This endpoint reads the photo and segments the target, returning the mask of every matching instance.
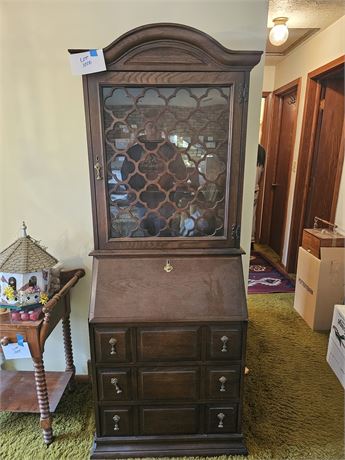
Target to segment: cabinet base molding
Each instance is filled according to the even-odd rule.
[[[247,447],[245,447],[242,435],[228,435],[225,437],[210,440],[201,435],[188,439],[185,438],[180,440],[176,437],[172,440],[168,438],[163,439],[162,437],[158,440],[139,438],[134,439],[122,438],[97,438],[94,443],[90,459],[111,459],[141,457],[149,457],[198,456],[242,455],[248,455]]]

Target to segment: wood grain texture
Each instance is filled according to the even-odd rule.
[[[247,315],[241,261],[238,257],[230,258],[177,258],[171,257],[170,261],[174,268],[172,272],[167,273],[163,270],[167,260],[163,258],[120,259],[112,260],[105,257],[94,262],[98,265],[96,272],[97,276],[95,296],[91,308],[93,315],[90,320],[94,322],[114,321],[118,323],[125,322],[205,321],[224,321],[246,319]]]

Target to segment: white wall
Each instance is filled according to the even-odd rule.
[[[276,67],[272,65],[265,65],[264,68],[263,89],[264,92],[270,92],[274,91],[275,87],[274,85],[275,83],[275,77]]]
[[[302,76],[300,99],[297,118],[296,140],[295,144],[293,161],[296,166],[299,150],[306,89],[307,77],[308,73],[337,58],[345,54],[345,16],[344,16],[323,31],[312,37],[306,42],[294,50],[282,61],[277,64],[275,74],[274,90]],[[289,196],[287,216],[287,223],[285,237],[283,257],[283,263],[286,263],[288,241],[290,228],[294,189],[296,177],[296,171],[292,167],[291,183],[289,192]],[[345,199],[345,163],[344,165],[335,222],[344,229],[345,227],[344,203]]]
[[[0,139],[1,171],[0,191],[1,195],[0,248],[4,248],[18,237],[22,220],[26,221],[30,235],[42,241],[54,255],[68,267],[85,267],[88,273],[72,292],[72,331],[77,373],[86,373],[86,361],[89,355],[87,318],[90,287],[91,259],[88,254],[93,248],[92,226],[83,96],[81,78],[70,75],[67,48],[103,48],[126,31],[146,23],[165,22],[183,23],[205,31],[229,48],[263,50],[265,45],[267,13],[267,0],[205,1],[200,0],[120,1],[18,1],[1,1],[0,8],[1,28],[0,32],[1,54],[0,120],[2,131]],[[255,169],[263,72],[263,62],[252,72],[249,106],[242,230],[242,246],[249,252]],[[64,369],[63,352],[60,328],[47,341],[45,360],[47,369]],[[24,362],[21,368],[30,368],[31,362]],[[248,272],[248,255],[243,269]]]

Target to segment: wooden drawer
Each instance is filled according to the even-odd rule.
[[[130,361],[131,357],[130,334],[130,330],[127,328],[95,328],[95,348],[96,360],[99,362],[125,362]]]
[[[209,338],[208,341],[208,352],[207,350],[208,359],[221,360],[237,360],[241,359],[242,343],[242,330],[241,325],[237,324],[238,325],[230,325],[226,327],[210,327],[208,333]]]
[[[207,368],[207,398],[212,399],[219,399],[238,398],[240,389],[240,365],[236,366],[229,366],[226,368]]]
[[[302,243],[302,247],[308,252],[309,252],[315,256],[315,257],[320,258],[320,240],[313,235],[308,232],[304,231],[303,232]]]
[[[138,329],[138,335],[137,339],[138,349],[138,361],[164,361],[187,360],[196,360],[200,359],[200,334],[199,327],[161,327],[157,328],[142,328]]]
[[[115,369],[117,370],[108,369],[98,370],[98,380],[99,400],[104,401],[120,401],[132,399],[131,398],[132,393],[131,388],[132,384],[131,379],[131,370],[127,368]]]
[[[24,341],[27,341],[27,338],[26,329],[22,327],[21,329],[20,324],[16,325],[14,324],[7,328],[6,328],[1,325],[0,332],[0,339],[6,337],[9,339],[9,343],[14,343],[18,342],[17,335],[17,334],[21,335],[24,339]]]
[[[138,375],[139,397],[142,400],[170,400],[174,399],[185,400],[196,400],[199,396],[199,372],[198,368],[169,368],[162,367],[158,368],[151,368],[139,369]]]
[[[198,407],[184,407],[178,406],[152,407],[140,407],[140,434],[145,435],[163,435],[186,434],[196,434],[199,430],[199,411]]]
[[[207,433],[232,433],[237,431],[237,404],[232,405],[220,406],[208,406],[206,410],[206,415],[207,425],[206,429]]]
[[[119,407],[111,408],[113,407],[105,408],[100,408],[101,430],[101,436],[127,436],[133,434],[133,407]]]

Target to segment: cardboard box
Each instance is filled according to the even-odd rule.
[[[335,304],[343,304],[345,293],[345,248],[337,247],[320,247],[320,258],[315,257],[313,254],[300,247],[299,250],[294,306],[295,310],[299,313],[313,330],[329,330],[331,326],[334,307]]]
[[[328,348],[327,355],[327,361],[330,366],[336,375],[345,390],[345,305],[335,305],[334,310],[331,330],[330,332]]]

